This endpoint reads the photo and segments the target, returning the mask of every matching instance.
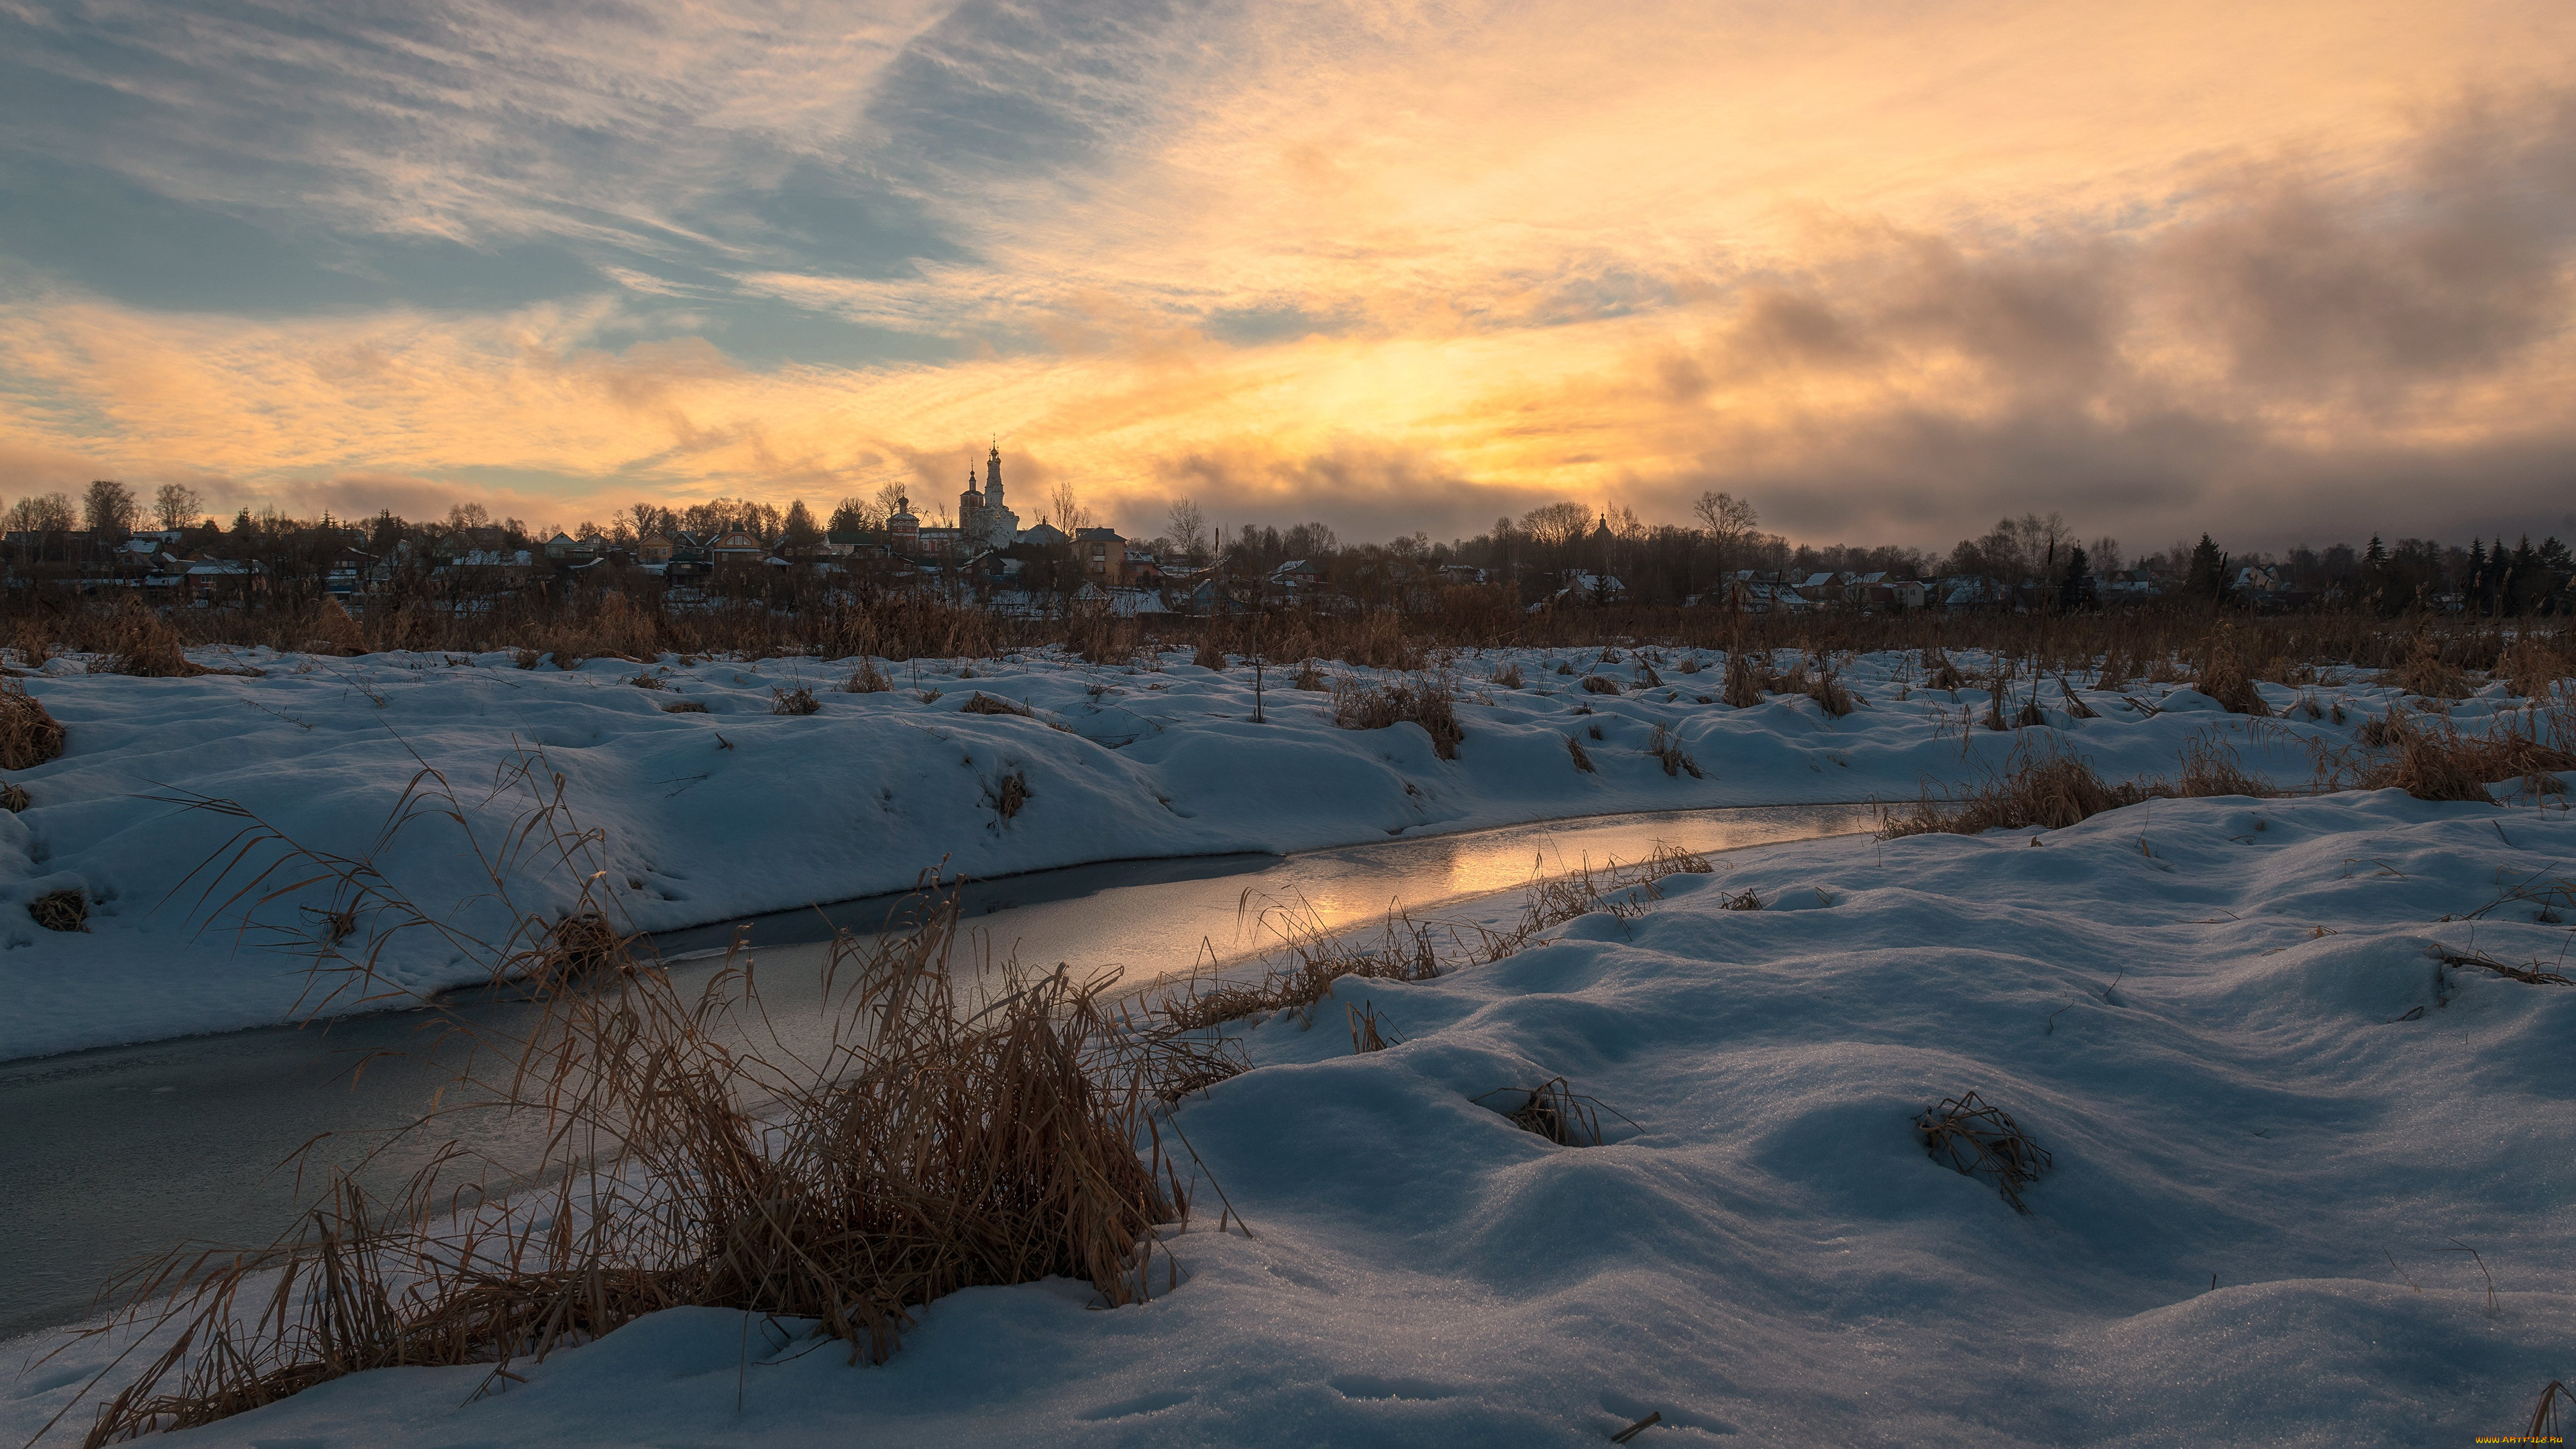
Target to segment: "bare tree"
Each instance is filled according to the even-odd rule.
[[[1750,502],[1724,491],[1707,490],[1692,504],[1692,512],[1700,521],[1714,551],[1716,567],[1730,611],[1735,605],[1735,586],[1730,577],[1730,567],[1742,547],[1758,537],[1758,514]]]
[[[880,485],[876,491],[877,517],[890,519],[895,513],[907,511],[908,491],[902,483],[888,482]]]
[[[202,499],[198,491],[188,485],[177,483],[163,483],[156,491],[154,503],[155,512],[163,530],[177,530],[202,517]]]
[[[84,500],[85,524],[92,532],[122,534],[131,532],[138,510],[134,495],[122,483],[110,480],[96,480],[89,485]]]
[[[1075,486],[1070,479],[1060,479],[1054,486],[1050,495],[1056,526],[1070,535],[1079,530],[1093,525],[1092,515],[1081,503]]]
[[[1193,499],[1183,498],[1172,502],[1167,513],[1167,528],[1176,553],[1195,561],[1201,557],[1207,540],[1207,526],[1203,513]]]

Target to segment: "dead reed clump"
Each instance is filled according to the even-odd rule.
[[[2100,713],[2088,705],[2072,688],[2065,676],[2061,673],[2057,677],[2068,712],[2072,718],[2083,719],[2098,718]]]
[[[990,716],[994,715],[1033,718],[1036,712],[1028,705],[976,691],[967,702],[959,707],[960,712]]]
[[[13,781],[0,786],[0,808],[12,813],[22,813],[32,805],[31,796],[23,787]]]
[[[1641,654],[1638,659],[1636,687],[1641,688],[1649,688],[1662,687],[1664,682],[1652,666]]]
[[[667,687],[664,678],[649,672],[633,675],[626,682],[631,686],[643,689],[659,691]]]
[[[1585,693],[1600,695],[1618,695],[1622,689],[1617,682],[1599,674],[1587,674],[1580,680],[1580,686]]]
[[[2379,717],[2366,717],[2356,732],[2355,739],[2368,748],[2385,748],[2395,744],[2404,737],[2406,730],[2393,705],[2387,714]]]
[[[2462,699],[2472,692],[2473,686],[2466,674],[2442,661],[2438,645],[2429,637],[2418,637],[2403,666],[2382,673],[2381,682],[2398,688],[2405,693],[2427,698]]]
[[[1684,675],[1693,675],[1702,671],[1704,666],[1699,658],[1692,656],[1684,659],[1678,667],[1678,672]]]
[[[1837,718],[1849,715],[1855,707],[1854,699],[1835,672],[1828,670],[1819,672],[1806,682],[1804,693],[1818,704],[1827,716]]]
[[[1757,668],[1749,656],[1740,651],[1730,651],[1721,696],[1726,705],[1740,709],[1753,707],[1763,703],[1770,680],[1767,668]]]
[[[773,701],[771,711],[774,715],[791,716],[809,716],[818,712],[821,706],[814,692],[809,686],[800,683],[786,689],[772,688]]]
[[[2222,796],[2275,797],[2281,792],[2244,769],[2237,753],[2214,728],[2188,736],[2180,751],[2181,771],[2172,783],[2158,781],[2150,785],[2147,792],[2161,798],[2205,798]]]
[[[706,713],[710,712],[707,704],[702,701],[686,699],[679,699],[664,703],[661,707],[662,711],[668,713]]]
[[[153,609],[131,601],[110,617],[103,627],[101,657],[91,665],[91,672],[155,678],[193,677],[209,671],[187,660],[179,633]]]
[[[873,657],[862,658],[859,666],[843,681],[842,690],[848,693],[869,693],[890,692],[893,687],[892,679],[879,667]]]
[[[1383,1025],[1374,1010],[1373,1001],[1357,1006],[1346,1004],[1346,1017],[1350,1030],[1355,1055],[1385,1050],[1392,1045],[1402,1044],[1403,1039],[1392,1027]]]
[[[1491,676],[1492,682],[1505,688],[1517,690],[1523,688],[1525,681],[1521,670],[1516,661],[1497,668]]]
[[[2383,721],[2382,735],[2390,741],[2391,755],[2363,772],[2358,783],[2362,789],[2399,788],[2413,798],[2430,802],[2496,803],[2485,782],[2522,772],[2498,767],[2506,763],[2502,752],[2487,743],[2463,737],[2449,720],[2442,721],[2438,729],[2407,722],[2393,708]]]
[[[1667,776],[1674,777],[1686,771],[1692,779],[1704,779],[1704,774],[1693,758],[1680,747],[1679,738],[1663,722],[1657,722],[1653,727],[1647,749],[1648,754],[1658,760]]]
[[[1993,1177],[2003,1197],[2018,1212],[2029,1213],[2021,1193],[2053,1164],[2051,1155],[2023,1132],[2009,1115],[1983,1102],[1973,1090],[1957,1098],[1946,1098],[1917,1116],[1914,1124],[1931,1157],[1964,1174]]]
[[[987,791],[988,802],[1000,820],[1013,820],[1032,796],[1023,770],[1014,770],[1001,776]]]
[[[1966,685],[1967,679],[1943,651],[1927,647],[1922,652],[1921,660],[1926,688],[1953,692]]]
[[[2560,695],[2559,684],[2576,671],[2564,656],[2538,638],[2527,635],[2518,639],[2501,653],[2491,674],[2492,678],[2503,680],[2515,697],[2537,700],[2550,700]]]
[[[1368,686],[1347,675],[1332,683],[1333,721],[1337,727],[1353,730],[1382,729],[1410,720],[1429,733],[1437,758],[1454,761],[1464,733],[1455,716],[1455,685],[1446,677],[1420,682],[1385,682]]]
[[[325,595],[316,610],[312,626],[312,636],[304,642],[303,653],[349,657],[364,653],[365,643],[362,627],[335,596]]]
[[[2222,629],[2207,649],[2191,687],[2218,701],[2228,712],[2268,718],[2271,711],[2260,695],[2255,677],[2243,666],[2230,631]]]
[[[2531,1443],[2562,1443],[2564,1437],[2559,1405],[2563,1403],[2576,1412],[2576,1390],[2570,1390],[2562,1381],[2552,1380],[2544,1388],[2535,1406],[2524,1441]]]
[[[1193,665],[1216,672],[1223,672],[1227,666],[1226,652],[1217,644],[1212,635],[1203,634],[1197,643],[1192,659]]]
[[[2087,760],[2067,752],[2053,737],[2041,737],[2044,743],[2016,748],[2009,770],[1986,780],[1952,801],[1938,801],[1927,791],[1906,814],[1885,812],[1878,834],[1884,840],[1930,833],[1978,834],[1991,829],[2064,829],[2100,813],[2145,799],[2147,793],[2132,785],[2114,786],[2104,781]]]
[[[1605,1110],[1627,1122],[1627,1118],[1591,1097],[1573,1093],[1566,1078],[1558,1076],[1534,1088],[1500,1088],[1469,1099],[1492,1109],[1523,1130],[1565,1147],[1595,1147],[1605,1142],[1598,1115]]]
[[[85,931],[89,905],[85,890],[78,888],[67,888],[36,897],[29,901],[27,908],[30,917],[40,926],[50,931],[61,932]]]
[[[1580,773],[1597,773],[1597,769],[1577,738],[1569,734],[1565,741],[1573,765]]]
[[[65,728],[51,716],[40,700],[32,696],[14,679],[0,679],[0,769],[19,771],[33,769],[62,755],[65,743]]]
[[[1320,670],[1316,657],[1309,656],[1301,660],[1299,668],[1292,682],[1295,689],[1307,692],[1323,692],[1331,688]]]

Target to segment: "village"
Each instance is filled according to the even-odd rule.
[[[2234,559],[2205,537],[2123,567],[2116,540],[2077,541],[2057,518],[2010,520],[1939,559],[1909,548],[1798,545],[1745,527],[1681,528],[1554,503],[1474,538],[1438,543],[1420,535],[1346,546],[1323,524],[1206,530],[1193,503],[1175,504],[1167,531],[1147,539],[1077,519],[1069,530],[1044,517],[1027,527],[1007,502],[998,446],[948,512],[889,489],[878,506],[852,498],[821,522],[799,501],[787,509],[722,499],[677,510],[639,503],[611,525],[547,531],[461,505],[444,521],[297,519],[244,509],[228,530],[210,518],[186,524],[164,497],[159,528],[130,526],[135,503],[116,482],[93,483],[77,529],[69,498],[27,499],[11,510],[0,553],[10,600],[57,593],[134,598],[157,607],[221,608],[328,599],[362,618],[370,607],[426,601],[480,614],[508,601],[549,607],[604,589],[651,594],[673,611],[756,597],[788,610],[904,591],[1026,618],[1076,611],[1200,617],[1274,611],[1430,613],[1455,589],[1506,595],[1527,611],[1623,605],[1714,609],[1754,615],[2085,612],[2176,604],[2267,612],[2352,609],[2503,616],[2576,612],[2576,563],[2558,540],[2448,548],[2419,539]]]

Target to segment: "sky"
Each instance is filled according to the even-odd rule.
[[[1679,523],[1703,490],[1733,491],[1793,539],[1946,547],[2008,515],[2052,511],[2141,552],[2207,530],[2237,550],[2369,536],[2576,533],[2576,7],[2563,0],[2143,0],[2131,5],[1821,1],[1048,0],[1044,3],[535,0],[0,0],[0,500],[114,479],[196,486],[212,508],[428,516],[466,499],[536,525],[724,495],[827,508],[892,481],[951,509],[969,463],[998,439],[1014,506],[1031,522],[1059,484],[1127,533],[1151,536],[1180,497],[1219,523],[1325,521],[1347,538],[1457,537],[1560,498]]]

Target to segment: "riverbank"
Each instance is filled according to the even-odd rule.
[[[337,658],[198,649],[197,664],[247,671],[161,679],[85,673],[91,660],[61,655],[23,683],[68,730],[64,757],[13,777],[31,803],[0,826],[0,1059],[272,1023],[312,1010],[346,1010],[483,980],[492,962],[473,946],[580,907],[583,877],[633,930],[664,931],[904,888],[924,869],[987,877],[1109,859],[1312,849],[1390,837],[1622,811],[1877,798],[1904,800],[1981,777],[2040,732],[2064,737],[2108,775],[2169,774],[2195,739],[2232,751],[2254,776],[2298,786],[2394,695],[2359,678],[2310,688],[2256,687],[2285,718],[2251,721],[2174,682],[2103,690],[2029,679],[2007,691],[2005,714],[2035,708],[2044,730],[1986,730],[1984,688],[1927,689],[1913,654],[1862,655],[1839,662],[1850,713],[1803,693],[1775,692],[1741,709],[1723,703],[1719,654],[1495,651],[1451,661],[1448,704],[1462,736],[1449,743],[1415,723],[1342,729],[1380,684],[1439,687],[1439,677],[1347,672],[1300,690],[1290,671],[1201,668],[1179,652],[1103,668],[1051,652],[976,662],[584,660],[568,671],[506,653]],[[438,924],[385,935],[392,917],[370,908],[350,919],[311,872],[258,876],[281,857],[265,829],[344,863],[361,860]],[[324,1001],[304,968],[324,950],[372,958],[369,982]],[[40,929],[26,903],[65,890],[89,902],[83,931]],[[2455,710],[2469,724],[2512,703],[2494,686]],[[552,837],[513,833],[547,806]],[[236,802],[245,815],[189,807],[189,800]],[[885,689],[838,689],[866,670]],[[1960,654],[1971,677],[1994,662]]]
[[[963,1291],[932,1304],[881,1368],[735,1313],[668,1311],[516,1372],[526,1381],[476,1399],[480,1367],[361,1374],[191,1433],[193,1442],[580,1446],[672,1441],[1011,1444],[1593,1443],[1653,1413],[1644,1443],[1846,1441],[1939,1445],[2416,1444],[2522,1432],[2542,1384],[2576,1366],[2576,1089],[2564,1069],[2576,988],[2487,968],[2560,975],[2576,824],[2564,809],[2423,803],[2382,791],[2293,800],[2155,800],[2057,831],[1776,845],[1710,875],[1674,877],[1634,920],[1594,913],[1517,956],[1426,982],[1345,981],[1308,1030],[1282,1016],[1243,1031],[1254,1069],[1182,1104],[1176,1119],[1250,1236],[1203,1215],[1170,1245],[1182,1279],[1145,1306],[1086,1312],[1087,1288],[1056,1282]],[[1973,1090],[2049,1155],[2017,1195],[1926,1158],[1917,1114]],[[1558,1146],[1473,1099],[1562,1077],[1604,1108],[1605,1146]],[[85,1349],[15,1388],[0,1431],[30,1431],[67,1398]],[[1371,1008],[1395,1045],[1354,1054],[1342,1004]]]

